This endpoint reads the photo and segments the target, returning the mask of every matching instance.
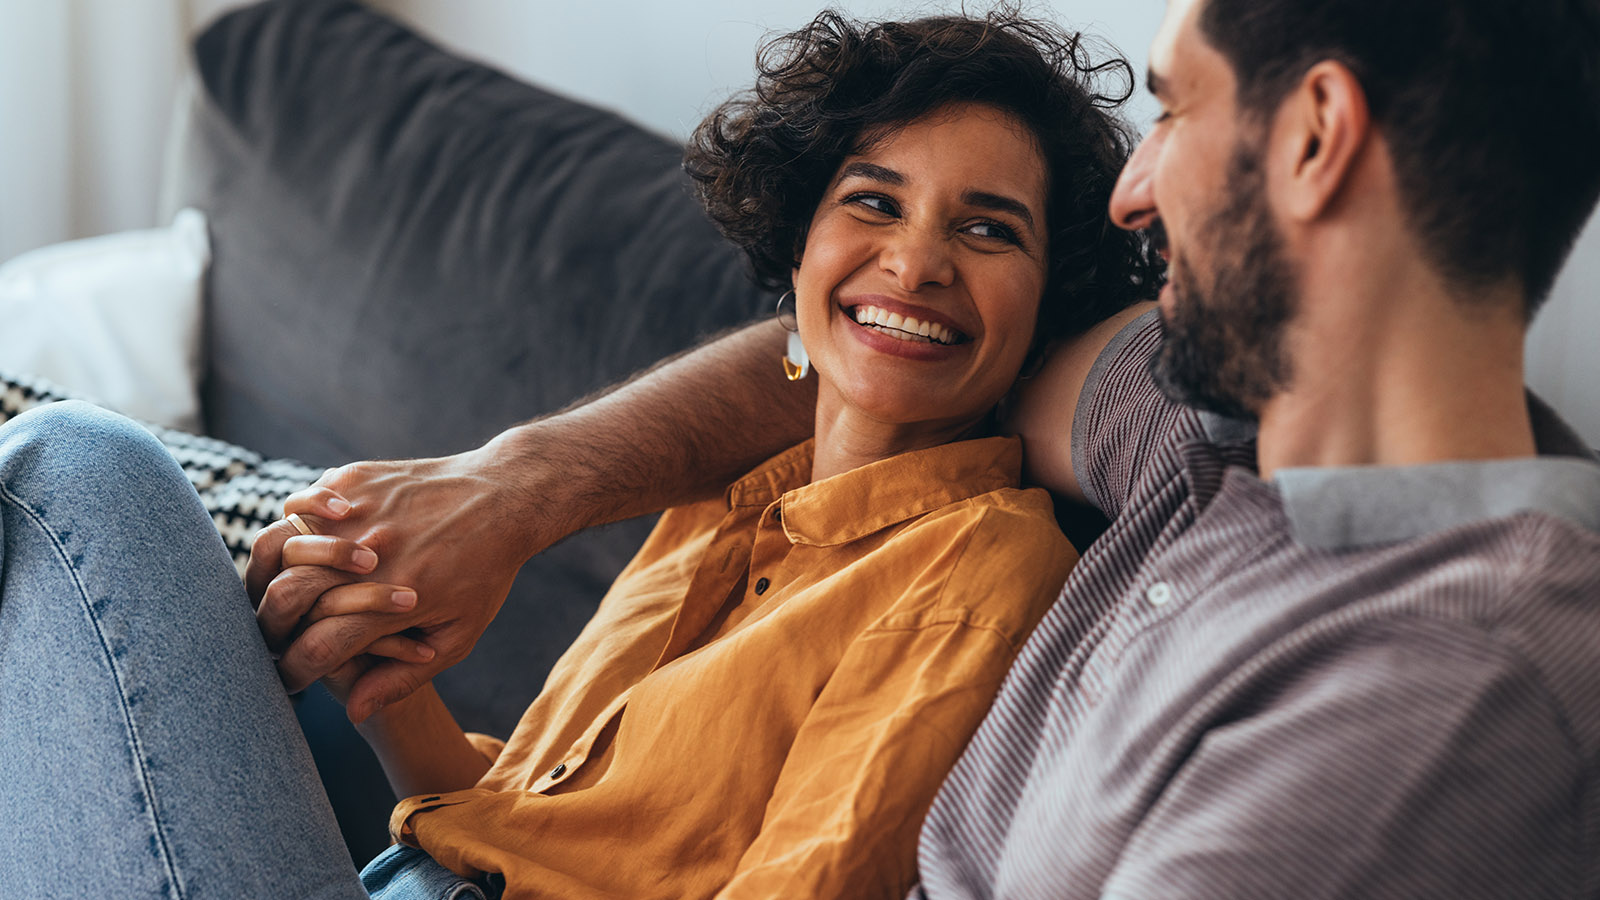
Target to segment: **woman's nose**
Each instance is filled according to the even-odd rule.
[[[954,280],[955,268],[948,241],[941,235],[934,235],[921,230],[908,229],[890,238],[879,254],[880,267],[894,276],[902,290],[913,292],[927,286],[948,286]]]

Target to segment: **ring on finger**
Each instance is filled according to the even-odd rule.
[[[306,523],[302,517],[295,513],[291,513],[286,516],[286,520],[295,527],[298,532],[303,535],[313,535],[317,533]]]

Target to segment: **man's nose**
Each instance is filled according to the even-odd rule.
[[[1152,186],[1157,143],[1153,138],[1147,138],[1138,145],[1120,174],[1110,201],[1109,214],[1114,224],[1126,230],[1136,230],[1148,227],[1157,220],[1157,212],[1152,190]]]

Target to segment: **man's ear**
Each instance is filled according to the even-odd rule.
[[[1283,186],[1284,214],[1305,222],[1322,215],[1348,182],[1372,133],[1368,101],[1357,77],[1342,63],[1326,59],[1313,66],[1281,105],[1275,144],[1289,157],[1288,179]]]

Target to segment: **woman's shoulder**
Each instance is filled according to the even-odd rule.
[[[884,623],[893,627],[954,621],[1013,634],[1030,630],[1059,593],[1079,554],[1056,524],[1051,496],[1039,488],[1001,488],[958,501],[927,513],[908,525],[881,548],[886,558],[911,577],[904,597]]]
[[[999,538],[1027,542],[1033,545],[1071,547],[1058,525],[1051,496],[1041,488],[1003,487],[969,497],[930,511],[907,525],[907,532],[923,529],[936,529],[992,538]]]

